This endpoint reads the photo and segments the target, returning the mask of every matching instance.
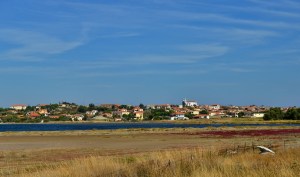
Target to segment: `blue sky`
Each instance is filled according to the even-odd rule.
[[[5,0],[0,2],[0,76],[1,82],[0,106],[4,107],[17,103],[33,105],[41,103],[56,103],[60,101],[67,101],[82,104],[96,103],[143,104],[155,104],[166,103],[179,104],[183,98],[196,99],[200,104],[247,105],[252,104],[274,106],[300,106],[300,56],[300,2],[293,0],[246,0],[242,1],[234,0],[229,1],[219,0],[119,0],[106,1],[97,0]]]

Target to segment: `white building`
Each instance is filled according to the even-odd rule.
[[[209,108],[213,110],[217,110],[221,109],[221,106],[218,104],[212,104],[214,105],[210,105]]]
[[[25,110],[27,107],[27,105],[21,104],[17,104],[13,105],[9,108],[16,110]]]
[[[260,118],[264,117],[265,113],[253,113],[252,117],[256,118]]]
[[[198,103],[196,101],[188,100],[186,98],[182,101],[182,105],[185,106],[190,106],[195,107],[193,106],[198,106]]]
[[[169,119],[172,120],[187,120],[190,118],[186,117],[185,117],[184,113],[175,113],[175,116],[173,116]]]
[[[91,116],[95,116],[98,112],[98,110],[91,110],[93,111],[88,111],[87,110],[86,115]]]

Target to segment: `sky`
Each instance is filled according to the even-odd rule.
[[[245,105],[286,106],[300,106],[300,2],[295,0],[232,0],[228,1],[220,0],[78,0],[1,0],[0,5],[0,78],[0,107],[8,107],[12,104],[26,104],[30,105],[56,103],[63,101],[86,105],[90,103],[98,104],[107,103],[130,104],[180,104],[183,98],[195,100],[200,104]]]

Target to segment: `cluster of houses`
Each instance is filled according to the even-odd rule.
[[[85,119],[83,118],[88,118],[88,120],[119,121],[130,118],[130,119],[139,120],[149,119],[149,117],[145,116],[145,111],[151,114],[151,110],[155,110],[159,109],[170,113],[168,119],[173,120],[200,119],[208,119],[216,117],[252,117],[256,118],[263,117],[265,112],[269,109],[268,107],[251,105],[249,106],[221,106],[220,104],[204,105],[200,105],[196,102],[198,101],[183,99],[182,104],[178,105],[165,104],[140,106],[132,106],[126,105],[126,107],[116,104],[102,104],[97,107],[105,108],[110,111],[99,111],[99,109],[92,109],[85,112],[81,112],[75,111],[78,109],[78,105],[74,104],[58,104],[58,106],[55,110],[51,110],[44,108],[48,105],[42,104],[35,106],[33,110],[26,112],[24,116],[32,119],[43,116],[44,117],[48,117],[53,119],[57,119],[62,116],[70,118],[70,120],[76,120],[80,121]],[[17,114],[16,113],[26,110],[27,105],[21,104],[11,105],[9,112]],[[66,113],[65,109],[70,110],[74,110]]]
[[[78,106],[74,104],[59,104],[57,108],[56,109],[51,111],[45,107],[50,106],[47,104],[39,104],[36,106],[30,106],[34,109],[32,110],[27,111],[28,105],[24,104],[15,104],[11,106],[9,111],[7,112],[18,115],[19,118],[25,118],[23,117],[34,119],[40,117],[47,117],[53,119],[58,119],[63,116],[64,117],[70,118],[70,120],[77,120],[82,121],[84,117],[84,115],[82,114],[73,114],[65,113],[64,110],[69,109],[67,110],[73,109],[74,111],[78,109],[77,108]],[[19,114],[18,113],[26,111],[25,113],[25,115]]]
[[[161,107],[170,109],[174,111],[174,113],[172,117],[170,117],[170,120],[186,120],[191,118],[194,119],[206,119],[218,117],[224,118],[229,117],[246,117],[259,118],[264,117],[264,112],[265,112],[269,109],[268,107],[251,105],[249,106],[221,106],[220,104],[204,105],[198,105],[197,101],[184,99],[182,102],[182,105],[176,106],[172,106],[170,105],[158,106]],[[187,114],[192,115],[188,117],[187,118]],[[154,108],[156,107],[151,107]]]

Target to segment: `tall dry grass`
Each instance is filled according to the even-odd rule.
[[[156,152],[145,154],[136,154],[124,156],[94,157],[96,156],[89,157],[61,163],[57,165],[48,166],[46,165],[28,169],[20,172],[16,176],[29,177],[35,176],[38,177],[93,177],[159,177],[197,177],[201,176],[208,177],[217,177],[221,176],[230,177],[289,177],[300,176],[300,148],[295,149],[280,150],[274,155],[261,155],[256,151],[251,151],[235,154],[228,154],[224,153],[220,154],[218,150],[203,151],[200,149],[190,149]]]

